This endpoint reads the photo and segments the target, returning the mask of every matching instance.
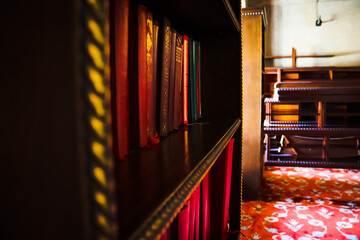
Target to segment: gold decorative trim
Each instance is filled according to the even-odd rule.
[[[140,239],[142,240],[159,239],[164,232],[166,230],[185,204],[186,199],[188,199],[209,171],[219,156],[240,126],[240,119],[237,119],[223,136],[202,160],[193,171],[178,187],[163,203],[138,229],[129,239]]]
[[[241,178],[240,183],[240,217],[242,213],[243,189],[243,153],[244,149],[243,142],[243,128],[242,126],[241,135],[241,167],[240,174]],[[243,120],[243,113],[244,105],[243,107],[244,100],[243,95],[244,97],[243,82],[243,56],[241,56],[241,120]],[[241,53],[242,55],[243,43],[243,30],[242,26],[243,20],[243,8],[241,8],[241,21],[240,19],[241,25],[240,41],[241,43]],[[241,216],[240,218],[240,229],[239,240],[241,240],[242,235],[241,233],[242,227]]]
[[[109,120],[110,115],[108,99],[109,90],[108,67],[107,56],[105,51],[108,46],[107,31],[107,6],[108,2],[105,0],[83,0],[82,25],[82,29],[83,61],[82,61],[84,81],[84,98],[87,108],[84,113],[85,121],[87,128],[86,134],[88,174],[89,180],[90,214],[92,226],[90,235],[95,239],[102,239],[107,240],[116,239],[117,234],[116,217],[116,207],[114,199],[115,193],[112,167],[114,164],[110,148],[110,143]]]

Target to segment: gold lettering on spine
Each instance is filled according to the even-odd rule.
[[[167,26],[165,30],[165,45],[164,50],[165,56],[163,70],[164,78],[163,82],[164,84],[164,88],[162,88],[164,97],[163,106],[162,104],[163,118],[163,125],[162,127],[164,132],[167,132],[167,128],[168,102],[168,95],[169,75],[169,63],[170,59],[168,58],[170,50],[170,45],[171,31],[169,26]]]
[[[147,18],[147,22],[146,26],[147,30],[147,37],[146,35],[147,41],[146,52],[147,76],[147,84],[148,94],[153,82],[157,80],[153,79],[153,68],[154,68],[152,59],[153,57],[153,35],[154,37],[153,30],[153,21],[152,14],[148,12]],[[147,124],[147,136],[152,136],[154,135],[153,130],[150,126],[151,125]],[[150,112],[148,110],[147,112],[147,118],[148,120],[152,117]],[[152,104],[150,103],[148,102],[148,104]]]
[[[153,22],[151,18],[147,18],[147,53],[148,59],[150,55],[151,56],[151,53],[150,52],[152,48],[153,42]],[[149,59],[152,60],[151,58]]]
[[[175,58],[176,62],[182,63],[181,62],[182,58],[182,42],[180,37],[177,37],[176,46],[176,51]]]

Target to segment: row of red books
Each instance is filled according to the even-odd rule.
[[[122,158],[128,153],[129,149],[143,148],[159,141],[159,137],[167,136],[169,132],[179,129],[180,125],[194,122],[202,117],[201,106],[201,47],[200,42],[194,40],[185,35],[181,34],[171,27],[170,21],[164,17],[160,24],[145,6],[139,5],[130,6],[129,0],[115,0],[112,9],[110,23],[111,30],[110,42],[113,49],[110,56],[111,66],[111,96],[113,139],[115,157]]]

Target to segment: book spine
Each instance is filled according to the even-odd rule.
[[[147,136],[149,139],[155,136],[154,123],[153,124],[154,118],[153,119],[154,111],[154,105],[152,104],[154,99],[154,83],[153,85],[154,78],[153,80],[154,74],[154,70],[153,53],[154,55],[153,44],[154,35],[153,28],[153,14],[150,12],[147,13],[146,30],[146,69],[147,91]]]
[[[113,140],[114,154],[115,158],[123,158],[123,156],[127,154],[130,146],[129,141],[129,95],[128,72],[128,55],[129,21],[129,0],[120,0],[114,2],[114,7],[111,14],[112,14],[111,28],[113,33],[111,36],[111,45],[114,49],[114,53],[111,57],[111,65],[112,71],[111,80],[112,94],[111,98],[112,108],[112,116]]]
[[[189,70],[188,79],[188,105],[189,121],[190,123],[194,122],[193,109],[193,97],[192,99],[193,93],[193,66],[192,68],[193,62],[193,49],[192,44],[193,46],[193,41],[190,37],[189,40],[189,51],[188,60],[189,58],[188,65]]]
[[[183,99],[182,109],[183,115],[183,124],[188,124],[188,79],[188,75],[189,67],[188,69],[189,63],[188,65],[189,47],[189,40],[188,36],[184,35],[183,40],[183,83],[182,87]]]
[[[196,69],[197,63],[197,50],[196,45],[197,47],[197,41],[193,41],[192,50],[192,65],[193,73],[192,78],[193,76],[192,87],[193,85],[192,91],[193,89],[192,96],[192,107],[193,121],[196,121],[197,119],[198,114],[196,113],[198,112],[197,107],[197,67]]]
[[[146,94],[147,90],[146,75],[146,24],[147,10],[145,6],[140,5],[131,6],[131,16],[130,31],[131,31],[129,43],[129,49],[131,52],[129,55],[129,74],[130,96],[130,129],[131,133],[130,136],[132,148],[146,147],[147,143],[147,117]]]
[[[161,76],[161,80],[160,113],[160,121],[159,136],[166,136],[168,133],[168,113],[169,87],[170,67],[171,35],[170,22],[165,17],[163,26],[162,57]]]
[[[146,51],[146,31],[147,11],[147,7],[140,5],[138,5],[138,62],[139,60],[138,69],[138,75],[139,87],[138,91],[139,105],[139,143],[140,147],[144,147],[148,144],[147,131],[147,86]]]
[[[183,39],[182,35],[178,34],[177,35],[176,40],[175,61],[175,82],[174,103],[174,128],[179,130],[181,118],[181,102],[182,74],[182,65],[183,45]]]
[[[155,20],[153,22],[153,95],[153,109],[154,113],[153,116],[153,120],[154,138],[157,134],[157,124],[159,121],[158,122],[157,105],[158,100],[157,102],[158,94],[157,96],[158,68],[158,46],[159,26],[159,22]]]
[[[171,48],[170,67],[169,87],[169,93],[168,118],[168,124],[169,122],[168,129],[169,131],[173,131],[174,127],[174,108],[175,100],[174,102],[175,88],[175,63],[176,43],[176,38],[177,32],[173,29],[172,28],[171,35]]]
[[[200,42],[197,42],[197,59],[196,63],[197,73],[197,117],[198,119],[202,118],[201,100],[201,67],[200,62],[201,64],[200,47]]]

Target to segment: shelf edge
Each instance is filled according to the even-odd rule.
[[[184,205],[186,201],[209,171],[219,156],[233,136],[239,127],[241,120],[237,118],[235,121],[222,137],[193,170],[184,180],[168,197],[135,232],[131,235],[129,239],[157,239],[171,223]]]

